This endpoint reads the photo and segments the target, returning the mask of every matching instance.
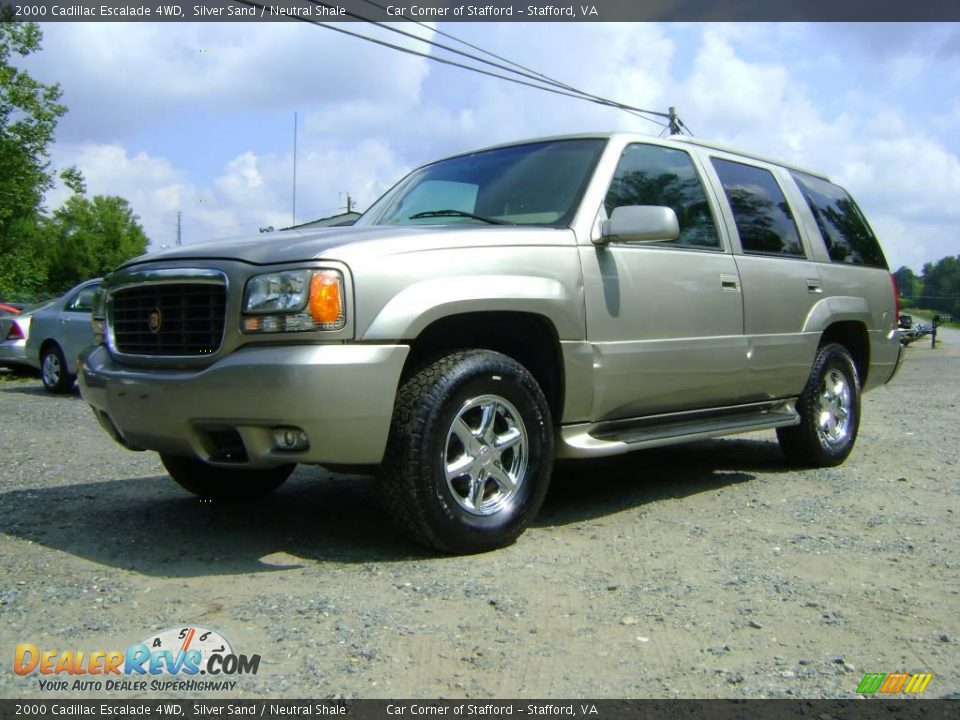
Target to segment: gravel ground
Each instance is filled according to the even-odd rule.
[[[704,697],[852,697],[864,672],[933,672],[926,696],[956,696],[960,682],[958,428],[960,333],[949,331],[936,351],[923,341],[908,348],[906,364],[892,384],[865,395],[860,439],[852,457],[841,468],[797,472],[784,465],[772,431],[560,467],[540,519],[512,548],[466,558],[427,555],[391,531],[369,478],[336,476],[316,468],[301,468],[277,494],[251,507],[201,503],[169,482],[154,454],[125,452],[100,430],[79,396],[48,397],[35,379],[0,375],[0,563],[1,697],[79,697],[109,694],[41,691],[36,675],[22,679],[10,670],[15,644],[29,641],[45,649],[121,650],[163,628],[196,625],[218,629],[241,653],[262,655],[259,675],[237,677],[236,697]],[[126,692],[114,697],[162,696],[163,692]]]

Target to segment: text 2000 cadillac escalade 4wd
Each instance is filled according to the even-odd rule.
[[[822,175],[701,141],[606,133],[532,140],[463,154],[418,168],[386,193],[351,227],[261,235],[242,241],[193,245],[134,259],[106,278],[94,324],[98,342],[79,359],[82,394],[107,432],[128,448],[156,450],[176,483],[201,496],[227,498],[258,496],[280,486],[297,463],[375,467],[385,505],[398,526],[421,543],[452,552],[477,552],[510,543],[525,529],[545,499],[554,457],[583,458],[772,427],[788,459],[809,466],[837,465],[849,455],[858,433],[861,393],[890,380],[900,360],[895,289],[877,240],[850,195]]]

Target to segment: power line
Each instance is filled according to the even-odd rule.
[[[344,12],[348,16],[444,50],[538,82],[544,82],[554,87],[574,93],[588,99],[613,106],[659,125],[659,122],[639,113],[645,113],[666,118],[668,114],[632,107],[582,90],[495,54],[446,32],[431,27],[422,22],[407,18],[401,9],[401,15],[404,19],[471,48],[520,69],[514,69],[456,49],[444,44],[405,31],[380,21],[376,21],[355,13]],[[313,4],[328,8],[335,7],[320,0],[307,0]],[[386,12],[386,7],[372,0],[363,1]]]
[[[686,130],[687,134],[693,138],[694,134],[678,115],[676,118],[678,124],[681,129]]]
[[[348,30],[344,28],[296,15],[289,15],[294,19],[389,48],[411,55],[424,58],[443,64],[456,67],[510,82],[559,95],[583,100],[633,113],[646,113],[667,117],[665,113],[645,110],[606,99],[563,90],[508,76],[490,72],[474,66],[463,64],[447,58],[442,58]],[[266,10],[267,6],[250,0],[233,0],[234,3]],[[657,121],[642,115],[637,116],[659,125]],[[412,36],[421,41],[430,42],[424,39]]]
[[[423,22],[409,18],[408,19],[404,13],[400,13],[402,17],[409,22],[413,23],[430,30],[435,33],[453,40],[466,46],[521,69],[531,73],[560,86],[564,84],[552,79],[545,75],[494,53],[455,36],[440,29],[432,27]],[[365,2],[386,12],[388,8],[372,0],[362,0]],[[577,88],[567,87],[569,89],[574,90]]]

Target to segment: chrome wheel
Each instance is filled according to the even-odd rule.
[[[860,414],[860,388],[857,367],[849,351],[839,343],[829,343],[819,349],[807,383],[797,401],[798,423],[794,426],[777,428],[777,434],[781,448],[789,460],[795,464],[812,467],[833,467],[843,462],[852,450],[858,433]]]
[[[44,357],[42,365],[42,378],[45,385],[52,388],[58,386],[61,380],[62,368],[58,355],[54,352],[48,352]]]
[[[495,395],[483,395],[466,401],[457,412],[447,433],[442,461],[445,480],[454,500],[461,508],[474,515],[489,516],[509,508],[514,504],[526,475],[528,455],[528,435],[519,412],[509,401]]]
[[[548,491],[553,462],[554,428],[547,399],[531,374],[514,359],[490,350],[471,349],[453,352],[428,363],[401,384],[396,398],[389,441],[377,477],[384,506],[398,528],[423,545],[453,553],[479,553],[510,545],[525,530],[537,513]]]
[[[845,443],[850,431],[850,410],[852,395],[850,386],[844,373],[835,368],[831,368],[824,376],[820,392],[817,400],[818,422],[818,431],[825,442],[832,444]]]

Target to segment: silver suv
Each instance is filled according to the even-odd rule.
[[[97,343],[81,356],[80,390],[104,428],[126,448],[156,450],[176,483],[204,497],[243,499],[279,487],[299,462],[376,473],[389,516],[416,541],[450,552],[478,552],[512,543],[535,516],[547,492],[554,458],[584,458],[773,427],[788,460],[812,467],[843,463],[858,436],[861,393],[890,381],[900,360],[896,292],[878,241],[851,197],[823,175],[698,140],[604,133],[531,140],[458,155],[416,169],[385,194],[351,227],[277,233],[234,242],[194,245],[135,259],[105,279],[94,323]]]

